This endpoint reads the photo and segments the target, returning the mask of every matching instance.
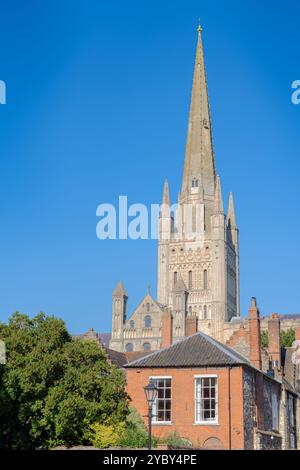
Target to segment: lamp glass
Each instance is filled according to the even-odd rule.
[[[148,385],[144,387],[146,398],[149,404],[153,404],[157,396],[158,392],[158,390],[154,383],[151,380]]]

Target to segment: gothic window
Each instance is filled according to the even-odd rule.
[[[150,312],[150,303],[147,303],[146,306],[147,312]]]
[[[174,284],[174,288],[177,282],[178,277],[178,273],[176,272],[174,272],[174,282],[173,280]]]
[[[192,271],[189,271],[188,276],[188,286],[189,290],[192,290]]]
[[[203,310],[203,318],[205,321],[208,317],[208,314],[207,305],[204,305]]]
[[[192,182],[192,188],[198,188],[199,184],[198,180],[197,179],[193,179]]]
[[[152,326],[152,319],[150,315],[146,315],[144,320],[144,324],[145,328],[151,328]]]
[[[143,346],[143,350],[146,351],[150,351],[151,350],[151,346],[150,343],[144,343]]]
[[[133,344],[131,343],[127,343],[125,347],[127,353],[128,352],[133,352]]]
[[[130,322],[130,329],[134,329],[135,325],[134,321],[132,319]]]
[[[207,270],[204,270],[203,275],[203,289],[206,290],[208,289],[208,274]]]

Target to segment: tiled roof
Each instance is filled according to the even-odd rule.
[[[124,366],[127,368],[140,368],[181,367],[196,367],[238,365],[250,365],[249,361],[244,357],[229,347],[222,344],[203,333],[198,333],[174,344],[169,347],[150,354],[143,358],[138,359]]]
[[[147,352],[143,351],[129,352],[119,352],[111,349],[105,348],[109,360],[118,367],[122,368],[128,363],[134,360],[136,360],[150,354],[152,352],[147,351]]]
[[[115,365],[120,368],[124,367],[124,365],[128,363],[125,353],[120,352],[109,349],[105,349],[107,355],[109,360]]]

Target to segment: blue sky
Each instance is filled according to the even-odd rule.
[[[0,203],[1,219],[0,244],[0,320],[5,321],[16,310],[33,315],[41,310],[62,317],[72,333],[82,332],[92,325],[97,331],[111,331],[111,292],[121,277],[129,294],[129,312],[137,305],[150,284],[156,295],[157,245],[156,241],[99,241],[95,234],[97,205],[103,202],[117,203],[119,194],[128,195],[129,203],[140,202],[148,205],[160,202],[164,179],[169,179],[172,202],[176,202],[181,183],[198,20],[202,22],[217,164],[226,206],[229,190],[233,190],[240,234],[241,258],[241,313],[246,314],[251,295],[257,297],[261,313],[300,313],[299,204],[300,200],[299,169],[300,107],[291,104],[291,83],[300,78],[299,22],[300,6],[298,0],[280,1],[228,0],[220,1],[127,1],[101,2],[94,0],[0,1],[1,18],[0,41],[0,79],[7,83],[7,104],[0,107]]]

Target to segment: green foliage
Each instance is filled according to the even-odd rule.
[[[130,408],[130,411],[126,421],[126,428],[119,438],[118,442],[118,446],[122,447],[135,448],[144,448],[148,446],[148,432],[140,415],[135,408]],[[156,447],[158,439],[154,437],[152,439],[153,447]]]
[[[261,334],[261,343],[263,348],[267,348],[268,346],[268,332],[266,331],[262,331]]]
[[[125,423],[113,424],[106,423],[102,424],[97,422],[92,424],[86,432],[85,435],[88,441],[92,443],[93,446],[100,449],[104,449],[110,447],[114,447],[118,444],[119,436],[123,434],[125,430]]]
[[[286,331],[282,331],[280,335],[280,339],[281,347],[286,348],[291,347],[293,343],[295,340],[295,330],[291,329],[290,329]]]
[[[294,329],[290,329],[285,331],[281,331],[280,336],[280,344],[282,348],[286,348],[291,347],[293,343],[295,340],[295,331]],[[269,347],[268,346],[268,333],[267,331],[263,331],[261,335],[261,339],[262,345],[265,348]]]
[[[191,443],[187,439],[181,438],[177,430],[165,436],[167,437],[163,438],[162,442],[169,445],[172,448],[182,448],[191,447]]]
[[[7,365],[0,365],[0,433],[1,437],[0,448],[25,449],[63,445],[71,446],[87,442],[83,432],[92,422],[103,423],[110,417],[112,425],[124,421],[128,412],[128,400],[125,391],[125,379],[123,373],[108,362],[105,354],[95,342],[71,338],[62,320],[41,313],[31,320],[28,316],[17,313],[10,318],[8,325],[0,324],[0,339],[5,340],[7,353]]]

